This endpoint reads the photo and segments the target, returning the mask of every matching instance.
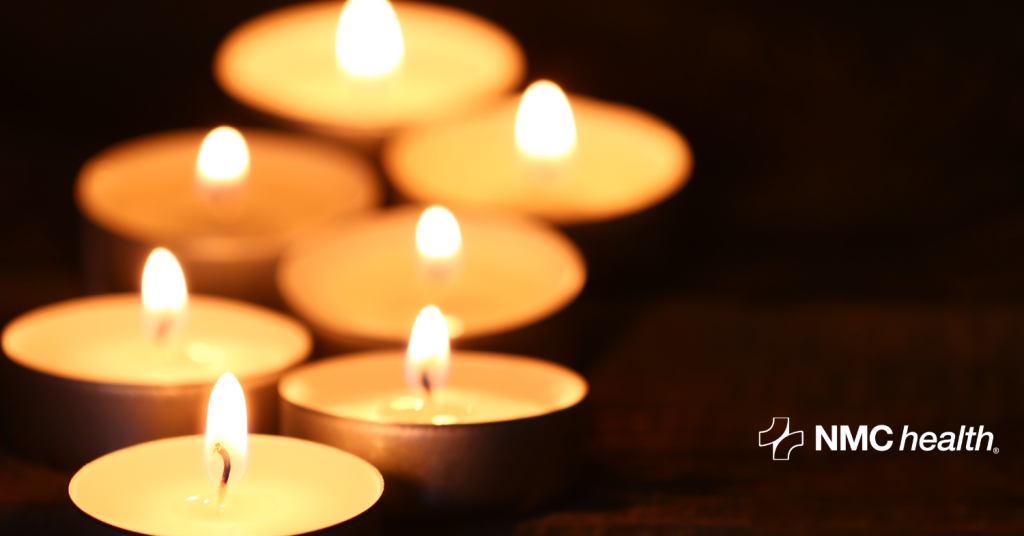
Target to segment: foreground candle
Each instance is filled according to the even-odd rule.
[[[475,352],[449,352],[443,317],[438,309],[428,306],[417,319],[406,355],[397,350],[361,353],[311,363],[285,374],[280,384],[283,434],[333,445],[365,458],[382,472],[390,485],[383,500],[393,509],[436,512],[489,509],[523,510],[537,505],[563,489],[572,476],[576,460],[578,405],[587,394],[587,384],[578,374],[558,365],[527,357]]]
[[[193,290],[271,304],[277,304],[274,273],[279,252],[295,237],[347,213],[372,207],[380,201],[379,186],[371,165],[358,155],[309,138],[260,130],[221,128],[212,131],[188,130],[158,134],[122,143],[93,158],[82,168],[77,185],[77,202],[82,212],[93,224],[85,250],[91,283],[94,291],[121,291],[137,289],[138,275],[146,254],[155,245],[167,246],[180,257]]]
[[[343,346],[404,342],[420,309],[434,302],[446,313],[454,337],[471,338],[508,331],[531,324],[560,310],[577,296],[587,278],[584,262],[576,247],[556,230],[530,219],[512,215],[458,211],[453,216],[429,216],[419,207],[401,207],[377,214],[354,218],[295,243],[283,256],[278,275],[280,290],[288,305],[326,340]],[[421,220],[434,224],[434,238],[416,235]]]
[[[575,224],[611,219],[640,211],[670,196],[686,182],[693,164],[689,147],[677,131],[659,119],[634,108],[578,96],[567,99],[555,84],[544,81],[532,85],[522,98],[455,122],[405,131],[385,145],[383,162],[389,176],[401,193],[417,201],[507,208],[531,213],[559,224]]]
[[[114,450],[153,439],[194,433],[202,429],[204,400],[216,380],[224,371],[234,371],[250,396],[252,429],[269,432],[276,431],[278,402],[275,387],[281,372],[307,358],[312,341],[306,329],[292,319],[266,309],[233,300],[204,296],[185,296],[179,269],[166,249],[156,251],[147,265],[142,304],[138,294],[120,294],[82,298],[47,306],[18,317],[2,331],[6,385],[3,390],[4,416],[12,445],[27,454],[64,467],[75,467]],[[158,276],[170,277],[160,289]]]
[[[307,533],[350,520],[375,505],[383,490],[383,478],[373,466],[350,454],[321,444],[284,437],[246,434],[245,425],[245,400],[238,384],[229,373],[218,382],[210,398],[207,436],[187,436],[150,442],[113,452],[83,467],[72,480],[68,491],[74,503],[86,513],[110,525],[139,533],[169,536],[235,535],[240,536],[279,536]]]
[[[385,0],[353,0],[344,5],[338,2],[318,2],[286,7],[258,17],[235,30],[223,41],[215,60],[216,80],[227,93],[255,109],[329,133],[356,138],[376,138],[405,126],[437,120],[477,108],[519,85],[526,66],[520,46],[506,31],[483,19],[453,8],[417,2],[393,2],[393,11]]]

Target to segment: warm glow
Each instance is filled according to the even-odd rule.
[[[196,178],[202,188],[233,188],[243,183],[248,175],[249,165],[249,154],[245,140],[239,131],[231,127],[221,126],[211,131],[204,140],[198,154],[196,170]]]
[[[173,254],[165,248],[158,248],[152,251],[146,262],[142,278],[142,298],[145,308],[152,310],[181,310],[187,301],[187,291],[183,273],[181,268]]]
[[[558,85],[546,80],[541,80],[530,85],[523,96],[517,114],[515,126],[515,138],[520,149],[529,155],[537,157],[555,158],[566,154],[573,148],[576,140],[576,132],[572,112],[567,97]]]
[[[342,10],[337,31],[335,45],[336,58],[341,67],[347,72],[356,76],[373,77],[382,75],[394,70],[402,60],[404,49],[402,33],[396,16],[388,0],[349,0]]]
[[[449,338],[447,324],[444,316],[438,308],[432,305],[423,309],[419,314],[414,324],[410,338],[405,364],[406,381],[410,389],[415,392],[433,391],[443,386],[447,379],[450,356]]]
[[[416,242],[417,250],[424,256],[431,259],[448,258],[456,254],[461,246],[461,234],[457,221],[450,211],[440,206],[431,206],[424,211],[418,222],[416,230]]]
[[[218,444],[227,451],[231,464],[231,468],[227,485],[232,486],[238,483],[244,471],[247,459],[247,411],[244,393],[237,379],[231,373],[224,373],[215,385],[209,399],[207,414],[205,447],[204,456],[207,472],[212,483],[216,486],[220,485],[224,467],[224,458],[215,450]]]
[[[182,270],[173,254],[165,248],[157,248],[149,255],[143,271],[141,287],[144,321],[144,329],[156,340],[161,341],[180,329],[188,300],[187,288]]]

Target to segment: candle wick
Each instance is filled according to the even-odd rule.
[[[426,391],[428,398],[431,394],[432,388],[430,380],[428,374],[425,372],[421,374],[421,384]]]
[[[155,333],[156,343],[161,346],[165,343],[172,324],[172,320],[162,316],[157,323]]]
[[[220,483],[218,489],[219,503],[223,507],[226,488],[230,476],[231,466],[231,461],[228,451],[218,442],[214,444],[213,449],[214,453],[219,453],[223,461],[223,470]]]

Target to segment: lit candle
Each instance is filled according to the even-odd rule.
[[[523,95],[517,111],[514,127],[515,142],[523,168],[524,181],[554,181],[563,179],[574,164],[573,154],[576,143],[576,135],[575,120],[567,98],[562,89],[550,81],[540,81],[531,85]]]
[[[684,138],[666,122],[634,108],[579,96],[567,97],[556,84],[541,80],[530,86],[521,98],[457,121],[405,131],[386,144],[382,160],[390,178],[401,193],[417,201],[502,208],[526,212],[559,224],[574,224],[606,220],[637,212],[663,200],[683,186],[692,168],[692,155]]]
[[[352,218],[297,242],[283,255],[278,274],[280,292],[291,309],[313,326],[326,343],[344,347],[403,343],[420,309],[435,302],[446,314],[452,337],[464,339],[507,332],[543,319],[562,309],[578,295],[587,277],[584,261],[576,247],[554,228],[521,216],[456,210],[457,221],[450,213],[411,207],[400,207],[360,218]],[[430,239],[423,235],[429,232],[443,233]]]
[[[246,402],[240,385],[230,373],[222,375],[209,399],[206,435],[193,435],[149,442],[116,451],[91,462],[76,473],[69,486],[70,498],[82,511],[104,523],[138,533],[167,536],[219,536],[227,533],[237,536],[281,536],[306,533],[349,521],[372,507],[383,493],[383,478],[369,463],[336,448],[297,439],[265,435],[246,434]]]
[[[350,138],[372,140],[409,125],[441,120],[481,107],[519,85],[525,70],[525,58],[517,42],[507,32],[490,22],[460,10],[427,3],[378,0],[352,0],[346,3],[322,2],[289,6],[255,18],[233,31],[222,43],[215,61],[215,75],[222,88],[233,97],[254,108],[322,132]]]
[[[242,134],[232,127],[222,126],[211,131],[202,142],[196,161],[195,184],[200,195],[216,206],[211,211],[218,215],[225,213],[223,205],[241,196],[248,177],[250,162],[248,147]],[[236,217],[238,214],[229,214]]]
[[[389,485],[383,502],[393,508],[436,512],[496,508],[522,509],[534,506],[560,491],[573,476],[579,407],[588,390],[585,380],[570,369],[537,359],[502,354],[450,351],[440,310],[430,306],[421,312],[410,338],[408,350],[366,352],[317,361],[289,372],[281,379],[282,434],[330,444],[366,459],[382,472]]]
[[[276,430],[278,401],[275,388],[280,373],[308,357],[312,338],[300,323],[267,309],[232,300],[199,295],[188,296],[179,266],[169,252],[159,249],[152,254],[145,270],[142,300],[138,294],[119,294],[81,298],[43,307],[18,317],[2,331],[6,385],[3,390],[5,409],[3,413],[13,446],[29,455],[66,467],[76,467],[98,456],[129,445],[158,438],[194,433],[203,428],[203,402],[214,382],[226,370],[238,375],[250,398],[250,417],[253,430],[271,432]]]
[[[169,251],[163,248],[158,248],[150,254],[144,267],[141,286],[143,331],[157,343],[163,344],[180,333],[184,326],[187,313],[188,293],[183,273],[177,261]]]
[[[150,248],[165,246],[177,254],[194,290],[275,305],[279,302],[273,279],[279,252],[297,236],[346,214],[376,206],[381,198],[379,183],[371,165],[362,157],[329,144],[304,137],[261,130],[238,130],[223,126],[211,131],[187,130],[154,135],[122,143],[92,158],[81,170],[77,186],[78,206],[90,222],[85,249],[90,290],[94,292],[137,290],[139,270]]]
[[[432,206],[425,210],[418,221],[415,235],[417,256],[425,284],[443,286],[453,282],[461,266],[461,233],[457,221],[450,211],[441,206]]]
[[[428,306],[420,312],[413,327],[409,340],[405,364],[405,376],[407,385],[412,393],[421,394],[418,398],[419,404],[414,404],[412,408],[401,407],[397,409],[408,409],[423,410],[423,401],[435,402],[433,394],[446,385],[450,365],[450,344],[447,323],[442,313],[434,306]],[[431,421],[436,417],[436,412],[432,412]],[[392,409],[393,403],[386,407]]]

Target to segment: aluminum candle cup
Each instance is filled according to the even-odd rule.
[[[275,384],[283,371],[307,358],[312,338],[300,323],[267,309],[232,300],[205,296],[190,296],[187,323],[179,337],[161,346],[145,336],[140,326],[140,298],[136,293],[76,299],[40,308],[13,320],[1,334],[4,356],[3,416],[11,445],[26,454],[71,469],[119,448],[155,439],[196,433],[202,430],[207,397],[216,379],[227,370],[238,376],[249,401],[249,428],[255,432],[276,432],[278,402]]]
[[[570,482],[577,459],[579,404],[587,394],[587,384],[579,375],[564,367],[532,358],[486,353],[453,351],[448,384],[432,395],[439,409],[424,417],[423,412],[409,409],[413,399],[404,380],[404,352],[395,350],[363,353],[313,362],[285,374],[280,384],[283,434],[332,445],[364,458],[380,470],[388,485],[381,505],[397,512],[439,514],[476,510],[527,510],[554,496]]]
[[[88,221],[84,251],[90,290],[96,292],[137,290],[138,278],[147,254],[155,245],[170,248],[179,259],[193,291],[228,296],[269,305],[280,304],[273,278],[281,251],[298,236],[346,214],[376,206],[381,198],[380,186],[371,165],[363,157],[335,146],[301,136],[248,129],[241,131],[248,148],[248,161],[240,164],[244,177],[231,193],[218,183],[206,187],[198,178],[197,161],[207,130],[184,130],[153,135],[118,144],[89,160],[79,173],[76,202]]]
[[[342,523],[346,529],[377,502],[384,487],[380,473],[368,463],[352,455],[324,445],[279,436],[253,435],[248,436],[249,461],[245,464],[245,474],[235,488],[227,490],[227,501],[222,509],[208,502],[212,487],[203,466],[204,437],[195,435],[154,441],[116,451],[86,465],[73,478],[69,487],[70,498],[85,513],[103,522],[132,532],[165,536],[282,536],[307,533]]]
[[[521,98],[511,99],[502,105],[446,124],[407,130],[386,143],[382,159],[387,175],[399,192],[414,201],[506,209],[529,213],[560,225],[603,221],[641,211],[667,198],[684,185],[693,167],[692,154],[684,138],[666,122],[633,107],[572,95],[566,105],[563,97],[560,114],[541,106],[535,116],[520,114]],[[533,116],[536,128],[518,128]],[[556,124],[547,124],[558,117],[566,122],[559,130]],[[552,139],[552,132],[565,132],[563,139]],[[538,136],[537,147],[530,146],[530,136]],[[520,142],[539,154],[530,154]],[[557,101],[549,107],[559,110]]]
[[[520,216],[468,211],[454,211],[461,231],[461,249],[451,258],[425,263],[416,243],[417,224],[423,211],[422,207],[400,207],[376,214],[354,217],[295,243],[283,256],[278,274],[280,292],[291,309],[310,324],[322,341],[336,348],[361,348],[404,345],[417,314],[428,304],[438,305],[448,318],[451,338],[461,340],[508,332],[546,318],[569,304],[582,289],[586,276],[585,262],[574,245],[555,229],[534,220]]]
[[[455,116],[489,103],[519,85],[525,71],[525,56],[515,39],[500,27],[475,15],[454,8],[420,2],[393,2],[393,13],[381,0],[358,2],[369,9],[353,10],[348,28],[339,28],[343,2],[315,2],[285,7],[257,17],[234,30],[221,44],[214,65],[216,80],[227,93],[248,106],[318,132],[365,141],[374,140],[402,128]],[[370,41],[361,45],[359,38]]]

